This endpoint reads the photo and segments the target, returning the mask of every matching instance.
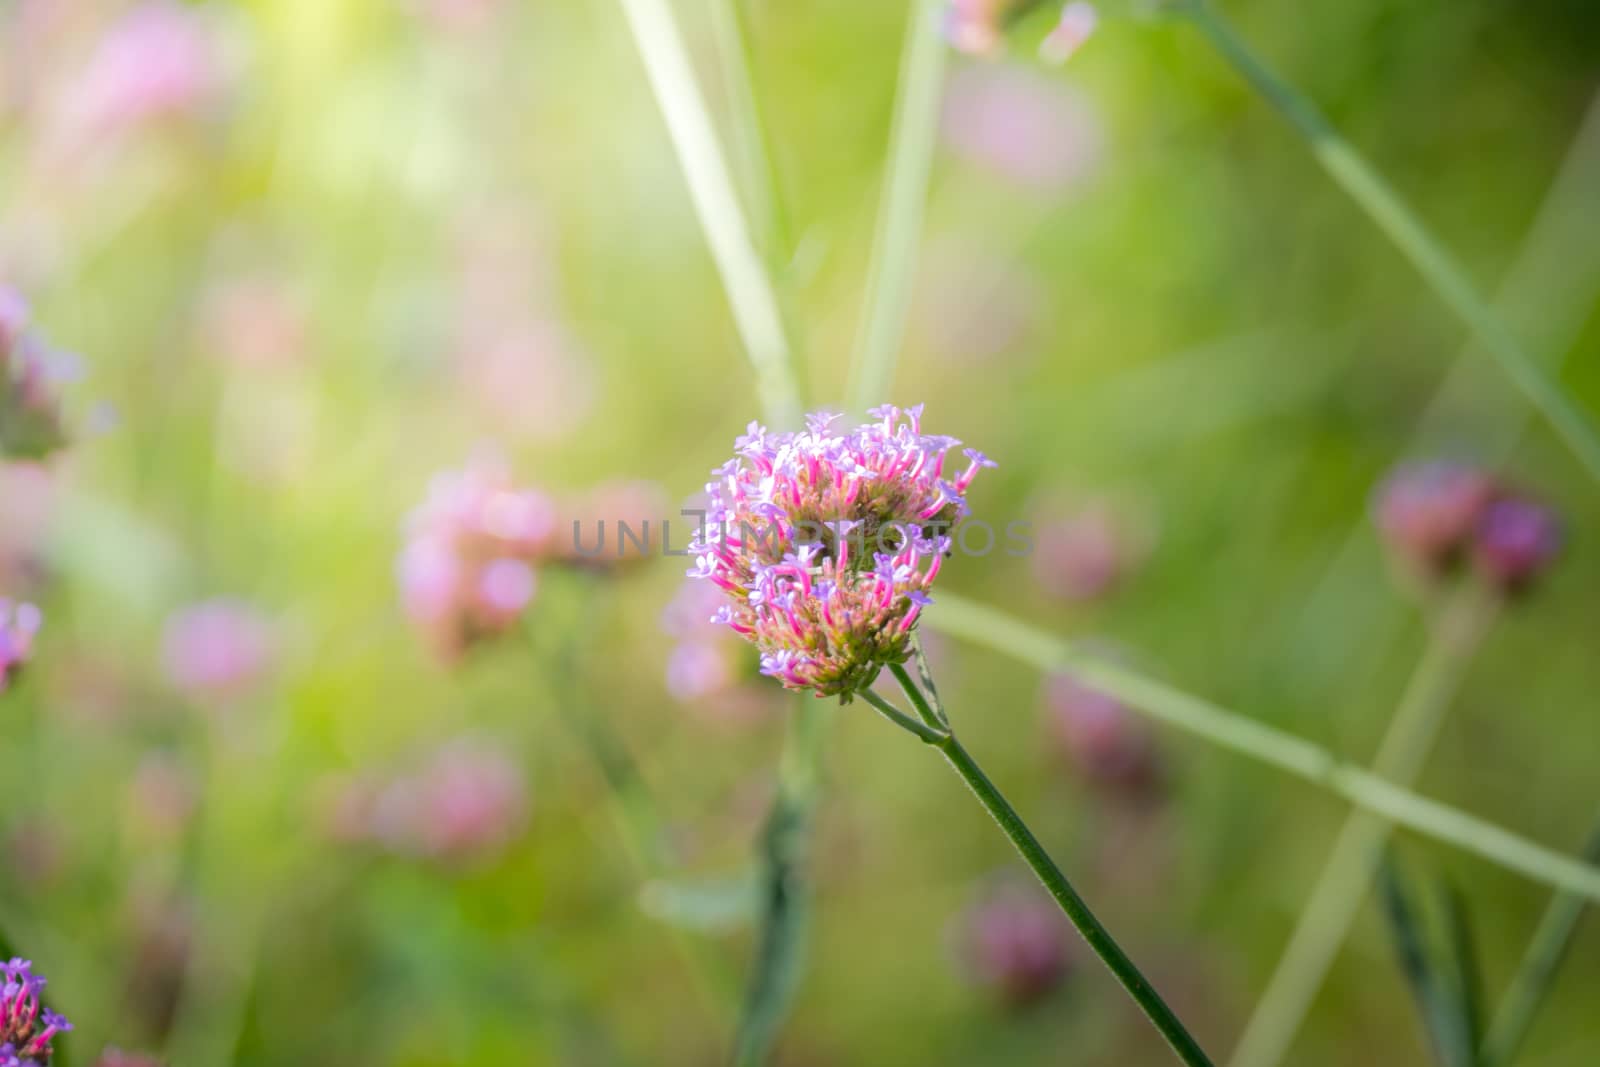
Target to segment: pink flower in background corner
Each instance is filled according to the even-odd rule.
[[[189,697],[204,702],[228,702],[245,696],[258,687],[273,664],[277,644],[275,632],[268,620],[256,608],[239,600],[219,599],[191,605],[172,616],[166,625],[163,642],[163,663],[169,681]]]
[[[407,520],[406,540],[396,566],[406,614],[443,658],[454,661],[475,641],[507,631],[532,601],[538,586],[535,565],[549,557],[558,536],[555,504],[542,493],[514,487],[504,463],[482,454],[462,470],[434,477],[423,502]]]
[[[6,690],[14,677],[31,655],[35,637],[42,623],[42,614],[36,606],[28,603],[16,603],[0,597],[0,694]]]
[[[1053,902],[1038,887],[1006,873],[992,880],[956,920],[952,933],[956,962],[973,983],[995,994],[1009,1007],[1024,1008],[1052,992],[1071,972],[1075,934]]]
[[[1018,184],[1041,192],[1058,194],[1085,182],[1099,169],[1106,149],[1100,116],[1087,96],[1030,68],[1005,65],[980,65],[959,70],[951,77],[946,96],[942,126],[944,141],[956,155]]]
[[[214,29],[197,9],[167,0],[146,0],[129,10],[107,31],[75,87],[69,106],[69,123],[79,136],[92,137],[122,131],[154,120],[194,114],[212,102],[225,85],[225,71]]]
[[[1075,768],[1094,784],[1137,796],[1152,797],[1161,791],[1164,775],[1155,739],[1142,720],[1116,698],[1085,685],[1071,674],[1056,674],[1045,678],[1042,692],[1050,735]]]

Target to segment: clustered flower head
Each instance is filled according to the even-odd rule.
[[[542,493],[514,486],[504,465],[481,457],[463,470],[436,476],[424,501],[409,518],[406,543],[397,564],[405,610],[440,654],[455,659],[475,640],[509,630],[534,597],[537,588],[536,563],[550,554],[558,533],[554,503]]]
[[[21,458],[41,458],[65,445],[66,437],[55,387],[59,376],[58,359],[28,329],[30,308],[16,291],[0,283],[0,455]]]
[[[28,603],[15,603],[0,597],[0,692],[4,692],[13,676],[31,655],[33,641],[43,618],[38,608]]]
[[[53,1055],[52,1041],[57,1035],[71,1030],[72,1026],[65,1018],[42,1006],[41,995],[47,980],[33,974],[30,961],[14,958],[0,966],[5,985],[0,990],[0,1067],[47,1067]]]
[[[876,420],[847,432],[834,429],[838,414],[808,415],[804,432],[772,433],[754,422],[736,443],[739,455],[712,472],[706,521],[689,547],[698,560],[690,576],[712,582],[728,596],[713,618],[758,646],[762,671],[791,689],[845,698],[871,683],[882,667],[908,659],[912,631],[953,541],[949,531],[969,512],[965,494],[979,468],[995,465],[980,453],[967,448],[968,468],[952,478],[945,473],[946,453],[961,443],[954,438],[921,433],[921,405],[907,410],[885,405],[870,412]]]
[[[998,51],[1003,39],[1004,23],[1014,5],[1014,0],[950,0],[945,16],[945,35],[951,46],[959,51],[975,55],[991,55]]]
[[[1380,485],[1374,500],[1374,519],[1390,552],[1410,571],[1428,580],[1445,576],[1467,560],[1484,580],[1503,592],[1521,591],[1552,564],[1562,546],[1561,522],[1550,509],[1502,482],[1489,472],[1466,464],[1437,461],[1400,466]]]

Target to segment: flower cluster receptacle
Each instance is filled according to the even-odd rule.
[[[28,603],[15,603],[0,597],[0,692],[4,692],[13,677],[30,657],[35,636],[41,624],[41,614],[38,608]]]
[[[54,1052],[52,1044],[55,1037],[73,1028],[65,1018],[43,1006],[41,996],[47,980],[32,973],[31,962],[14,958],[0,966],[5,981],[0,993],[0,1067],[48,1067]]]
[[[1466,464],[1438,461],[1400,466],[1380,485],[1374,499],[1374,520],[1389,552],[1407,573],[1430,583],[1445,578],[1467,563],[1492,589],[1509,594],[1525,590],[1559,555],[1563,539],[1560,521],[1552,510],[1483,469]]]
[[[63,447],[67,440],[56,386],[63,375],[61,357],[47,348],[29,328],[30,311],[27,302],[13,289],[0,282],[0,457],[31,459],[43,458]]]
[[[727,599],[713,618],[758,647],[762,671],[791,689],[845,698],[871,684],[881,668],[908,660],[913,629],[952,542],[949,531],[967,514],[966,492],[978,470],[994,463],[970,448],[967,469],[952,477],[945,472],[946,453],[961,443],[955,439],[921,432],[921,406],[904,410],[886,405],[870,412],[875,420],[848,432],[833,428],[838,415],[811,414],[804,431],[772,433],[754,422],[736,443],[738,456],[713,471],[706,521],[689,547],[698,560],[689,575],[720,587]]]

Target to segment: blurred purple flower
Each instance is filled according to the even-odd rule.
[[[25,300],[13,289],[0,282],[0,457],[42,458],[67,444],[56,386],[68,373],[65,358],[47,348],[29,330],[29,309]]]
[[[174,686],[192,698],[208,702],[234,700],[247,694],[259,684],[273,662],[276,643],[273,628],[257,609],[240,600],[220,599],[191,605],[169,618],[164,635],[163,660],[167,676]]]
[[[1040,56],[1048,62],[1059,65],[1071,58],[1087,41],[1092,34],[1098,22],[1098,14],[1093,4],[1080,0],[1072,0],[1064,6],[1056,26],[1040,45]]]
[[[1503,493],[1487,505],[1479,519],[1475,533],[1473,559],[1478,572],[1496,587],[1506,592],[1517,592],[1524,589],[1552,564],[1561,551],[1563,540],[1562,524],[1552,510],[1525,497]]]
[[[0,597],[0,694],[6,690],[11,680],[30,657],[35,636],[41,626],[42,616],[37,606],[27,603],[16,603]]]
[[[47,980],[32,973],[31,962],[14,958],[0,967],[4,982],[0,990],[0,1062],[23,1067],[47,1067],[53,1056],[52,1041],[58,1035],[69,1031],[73,1028],[66,1019],[42,1005],[41,998]]]
[[[1100,118],[1086,96],[1028,68],[985,65],[958,70],[949,83],[943,119],[944,140],[957,155],[999,174],[1020,185],[1048,193],[1059,193],[1086,180],[1099,166],[1105,149]]]
[[[1163,774],[1155,739],[1142,721],[1118,699],[1086,686],[1069,674],[1055,674],[1044,679],[1043,694],[1050,733],[1075,768],[1093,783],[1135,795],[1151,795],[1159,790]]]
[[[1428,577],[1442,574],[1458,562],[1496,491],[1492,477],[1480,468],[1449,462],[1406,463],[1396,468],[1377,489],[1373,505],[1374,520],[1390,553],[1411,571]]]
[[[995,993],[1006,1005],[1019,1008],[1037,1001],[1057,987],[1073,967],[1074,934],[1055,904],[1038,888],[1007,874],[995,879],[959,917],[954,934],[957,960],[974,983]]]

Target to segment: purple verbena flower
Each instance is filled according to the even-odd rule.
[[[772,433],[755,424],[738,440],[738,465],[717,468],[709,485],[708,521],[690,546],[698,561],[689,574],[719,587],[730,601],[717,619],[759,648],[763,672],[792,689],[845,697],[870,684],[882,667],[908,658],[912,631],[951,544],[949,531],[968,511],[965,494],[978,470],[993,462],[973,451],[967,468],[952,477],[945,469],[947,451],[961,443],[952,438],[922,434],[920,406],[903,411],[887,404],[870,412],[876,420],[849,431],[834,430],[831,416],[813,416],[804,432]]]
[[[1477,524],[1473,546],[1473,561],[1477,571],[1493,585],[1505,592],[1522,591],[1555,560],[1562,547],[1563,537],[1560,521],[1550,509],[1523,496],[1507,493],[1497,497],[1485,508]]]
[[[13,676],[30,657],[35,636],[41,624],[42,616],[38,608],[30,603],[15,603],[0,597],[0,692],[4,692]]]
[[[52,1043],[55,1037],[73,1028],[66,1018],[42,1006],[41,995],[46,983],[45,978],[33,974],[31,962],[14,958],[0,966],[0,976],[5,980],[0,992],[0,1065],[15,1065],[19,1067],[47,1067],[53,1055]]]

